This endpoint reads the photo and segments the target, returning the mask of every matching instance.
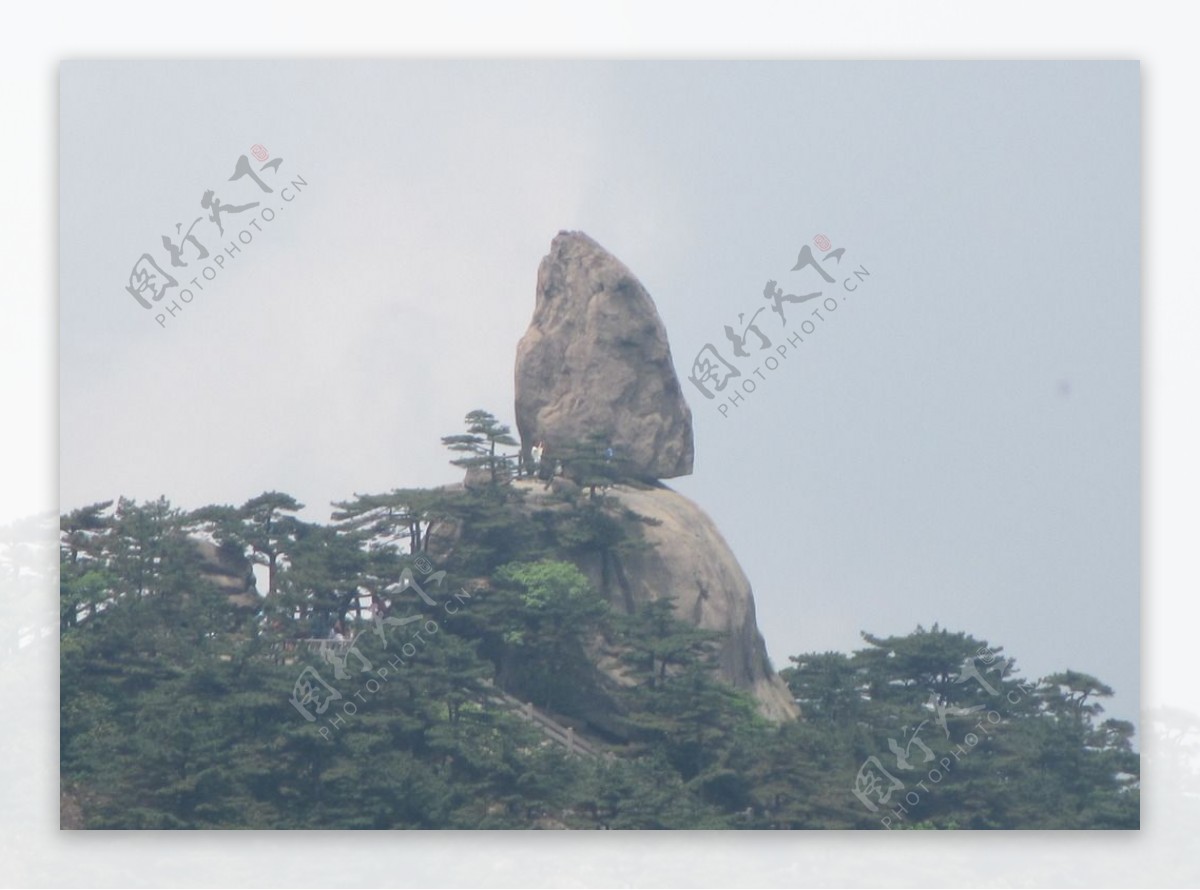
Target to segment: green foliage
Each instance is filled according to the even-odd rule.
[[[501,638],[501,646],[494,648],[506,687],[543,707],[569,714],[578,712],[573,700],[595,687],[598,679],[586,652],[589,643],[608,613],[607,603],[593,592],[585,576],[572,563],[545,560],[533,563],[509,563],[494,573],[498,594],[492,597],[492,608],[500,607],[504,614],[496,614],[495,627]]]
[[[490,486],[494,488],[512,477],[517,456],[497,452],[497,446],[514,446],[518,444],[511,434],[510,428],[502,424],[489,412],[478,409],[466,414],[467,433],[442,437],[442,445],[463,456],[450,461],[454,465],[467,469],[484,468],[489,472]]]
[[[854,751],[857,766],[873,756],[907,789],[940,767],[936,787],[918,792],[919,803],[906,815],[881,806],[874,822],[891,811],[891,827],[992,829],[1003,828],[1137,828],[1139,759],[1131,744],[1132,726],[1122,721],[1095,722],[1104,709],[1095,699],[1111,696],[1112,690],[1091,676],[1068,670],[1036,682],[1020,679],[1014,659],[1004,656],[1002,647],[934,626],[930,631],[919,626],[912,634],[884,638],[863,634],[869,646],[848,656],[832,653],[797,656],[782,674],[814,725],[826,721],[844,749]],[[860,806],[856,819],[871,812]],[[849,775],[845,787],[854,786],[854,775]]]
[[[443,518],[438,509],[438,493],[419,489],[395,489],[386,494],[355,495],[354,500],[333,503],[335,510],[331,518],[342,528],[363,532],[373,549],[395,548],[403,544],[413,553],[428,549],[428,536],[436,519]]]
[[[271,491],[252,499],[242,506],[238,514],[240,537],[253,553],[256,560],[268,568],[268,596],[275,594],[278,588],[277,578],[280,555],[286,555],[302,524],[292,515],[304,507],[289,495]]]
[[[673,596],[650,602],[633,614],[617,619],[617,634],[623,650],[621,660],[628,668],[628,675],[639,689],[661,689],[680,674],[698,668],[711,669],[714,665],[715,646],[722,634],[698,628],[675,617]]]
[[[564,475],[582,488],[589,489],[589,498],[594,499],[598,488],[610,486],[627,477],[624,464],[608,440],[602,434],[593,434],[580,442],[561,445],[556,449],[555,457],[561,461]]]
[[[678,619],[670,590],[628,615],[596,594],[587,577],[607,583],[615,555],[645,546],[639,518],[621,509],[596,482],[596,495],[532,510],[514,487],[390,491],[336,503],[332,525],[300,521],[296,499],[270,491],[238,507],[212,506],[184,514],[165,500],[99,502],[60,518],[61,765],[64,796],[92,828],[578,828],[880,829],[902,795],[925,779],[919,802],[886,827],[910,830],[1138,827],[1140,763],[1129,722],[1104,718],[1102,703],[1113,691],[1096,677],[1072,669],[1028,681],[998,645],[937,627],[885,637],[866,634],[860,651],[796,654],[781,674],[802,709],[804,719],[773,725],[759,716],[754,700],[717,679],[718,635]],[[255,560],[268,567],[271,588],[257,617],[231,602],[206,575],[193,535],[209,535],[227,556]],[[485,412],[472,412],[461,453],[504,478],[505,429]],[[852,793],[871,758],[905,787],[873,811]],[[580,756],[552,741],[546,720],[577,733],[598,756]],[[303,696],[302,676],[317,677],[338,695],[324,712]],[[321,652],[303,641],[323,636],[340,621],[352,640]],[[438,543],[445,564],[429,568],[426,546]],[[528,722],[513,706],[536,705],[539,723]],[[590,485],[586,460],[574,470]]]
[[[278,587],[278,602],[274,606],[276,612],[302,622],[306,628],[306,636],[323,638],[345,616],[360,596],[368,566],[368,554],[362,549],[360,535],[326,527],[307,526],[300,529],[292,546],[290,566]],[[369,579],[378,583],[380,578]]]
[[[863,691],[858,687],[859,675],[850,656],[835,651],[790,657],[794,666],[780,670],[780,676],[787,684],[795,700],[809,721],[834,724],[843,724],[854,720],[864,709]]]

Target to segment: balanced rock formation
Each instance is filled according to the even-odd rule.
[[[559,471],[588,486],[569,456],[574,448],[598,444],[614,449],[604,469],[613,483],[604,493],[643,520],[645,548],[575,556],[575,561],[615,610],[631,614],[656,599],[673,596],[676,616],[698,627],[723,633],[717,671],[722,680],[755,696],[763,715],[779,721],[799,715],[790,691],[772,669],[757,625],[751,585],[714,523],[698,506],[656,480],[691,474],[693,458],[692,420],[673,366],[664,326],[648,293],[625,266],[589,237],[579,232],[559,232],[539,269],[534,317],[518,348],[516,363],[516,419],[527,467],[532,446],[543,442],[547,458],[565,455]],[[527,480],[512,483],[526,492],[524,509],[549,509],[548,500],[572,501],[568,479],[558,477],[547,486]],[[619,654],[596,650],[597,666],[618,684],[624,681]]]
[[[601,442],[619,454],[625,471],[645,479],[662,479],[691,474],[693,463],[693,438],[691,413],[674,370],[664,326],[647,292],[625,265],[581,232],[559,232],[539,268],[535,311],[530,325],[518,347],[515,373],[516,421],[526,462],[535,443],[544,442],[547,457],[588,442]]]

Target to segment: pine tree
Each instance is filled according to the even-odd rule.
[[[435,509],[437,493],[421,489],[395,489],[385,494],[355,495],[354,500],[334,502],[333,521],[341,527],[363,532],[370,546],[378,548],[407,546],[407,552],[413,554],[427,549],[429,533],[436,519],[440,517]]]
[[[864,679],[849,655],[837,652],[824,652],[793,656],[789,659],[793,665],[780,671],[780,676],[786,683],[806,720],[837,724],[853,720],[862,712],[864,704]]]
[[[544,560],[534,563],[509,563],[496,571],[496,583],[514,593],[505,601],[514,605],[501,627],[505,651],[501,661],[508,667],[504,677],[514,689],[541,706],[570,714],[574,702],[596,683],[595,671],[585,651],[608,612],[607,602],[592,591],[587,579],[572,563]]]
[[[518,444],[511,434],[511,428],[499,423],[493,415],[481,409],[476,409],[466,414],[467,433],[442,437],[442,443],[451,450],[466,455],[451,461],[453,465],[466,469],[485,468],[489,471],[490,487],[495,488],[512,477],[515,455],[498,453],[497,446],[514,446]]]
[[[268,568],[268,597],[277,593],[280,558],[285,556],[301,525],[300,521],[293,515],[303,509],[303,505],[287,494],[271,491],[251,499],[242,505],[238,513],[240,524],[239,533],[252,553],[254,560]]]
[[[306,636],[317,638],[325,637],[351,610],[358,611],[358,602],[369,559],[361,547],[361,535],[351,532],[341,532],[333,527],[300,526],[291,547],[290,566],[279,584],[280,605],[286,614],[299,617]]]

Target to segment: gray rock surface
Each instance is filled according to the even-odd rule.
[[[526,459],[533,444],[545,441],[548,458],[593,439],[615,449],[629,474],[654,480],[691,474],[693,463],[692,419],[673,366],[665,328],[647,291],[623,264],[588,236],[579,232],[559,232],[539,268],[534,316],[518,347],[515,373],[516,421]]]
[[[190,541],[200,558],[200,569],[202,577],[214,584],[221,593],[225,594],[231,604],[248,608],[258,608],[261,604],[261,599],[257,592],[252,566],[249,559],[226,548],[220,548],[208,540],[192,537]]]
[[[661,597],[674,596],[676,615],[695,626],[725,633],[719,652],[719,678],[733,686],[748,692],[757,700],[761,714],[779,722],[800,715],[789,690],[770,665],[763,638],[758,630],[752,589],[746,575],[715,524],[701,508],[677,492],[665,487],[642,488],[617,484],[604,492],[635,513],[655,522],[643,526],[643,534],[650,547],[630,554],[612,556],[607,567],[595,556],[578,563],[596,589],[605,595],[612,607],[627,614]],[[541,484],[522,480],[515,485],[527,492],[527,509],[544,507],[550,496]],[[615,652],[597,659],[598,666],[618,682],[622,682],[622,668]]]

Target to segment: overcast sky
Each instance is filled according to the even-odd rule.
[[[859,648],[859,630],[898,635],[936,622],[1004,646],[1030,678],[1069,668],[1093,673],[1118,689],[1109,714],[1137,721],[1139,673],[1139,72],[1137,63],[301,63],[66,63],[61,72],[61,509],[124,495],[144,499],[164,494],[181,507],[242,502],[268,488],[290,492],[326,520],[329,502],[359,493],[458,480],[438,438],[461,430],[464,413],[481,406],[512,423],[514,349],[533,312],[537,265],[559,229],[583,229],[627,264],[656,300],[695,419],[695,475],[669,483],[699,503],[719,525],[754,585],[760,625],[777,668],[798,652]],[[815,329],[725,417],[685,379],[706,342],[732,358],[723,328],[765,307],[757,321],[776,347],[811,318]],[[143,252],[173,276],[193,297],[163,328],[124,288]],[[192,229],[211,255],[203,262],[189,243],[174,269],[161,238],[207,214],[200,199],[210,188],[225,205],[260,204]],[[790,303],[785,327],[762,296],[766,280],[844,298],[822,322]],[[793,268],[800,248],[821,233],[844,250],[833,286]],[[256,144],[282,163],[256,172],[272,192],[230,175]],[[187,283],[220,252],[227,258],[202,290]],[[870,271],[851,295],[840,283],[853,267]],[[243,229],[253,240],[224,255]]]

